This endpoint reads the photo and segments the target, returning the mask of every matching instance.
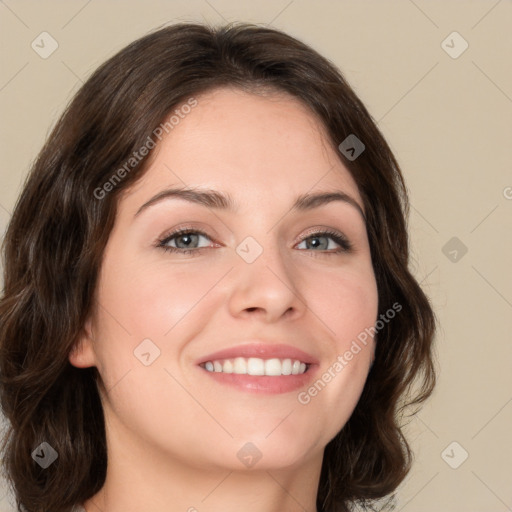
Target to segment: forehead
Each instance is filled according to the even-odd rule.
[[[330,143],[325,127],[315,114],[297,98],[282,92],[251,93],[231,88],[220,88],[196,97],[197,105],[179,116],[179,120],[153,151],[151,163],[141,179],[127,191],[127,199],[136,200],[158,192],[163,188],[173,186],[202,187],[225,191],[242,206],[253,201],[258,204],[294,196],[316,190],[342,190],[361,202],[356,184]]]

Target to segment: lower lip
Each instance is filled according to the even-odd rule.
[[[311,364],[306,372],[298,375],[276,376],[255,376],[244,374],[240,374],[216,372],[211,372],[199,366],[202,371],[207,373],[213,379],[219,383],[233,387],[243,392],[269,394],[280,394],[294,391],[308,385],[314,377],[318,365]]]

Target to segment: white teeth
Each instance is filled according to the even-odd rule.
[[[303,374],[307,369],[307,365],[299,360],[283,359],[274,358],[266,360],[258,358],[248,358],[238,357],[233,360],[229,359],[221,361],[209,361],[204,364],[204,368],[210,372],[216,372],[240,374],[246,374],[256,376],[270,376],[293,375]]]
[[[233,365],[231,361],[230,360],[226,360],[223,365],[222,373],[233,373]]]
[[[248,359],[247,370],[247,374],[252,375],[265,375],[266,364],[265,363],[262,359],[254,358],[250,358]]]
[[[247,372],[247,363],[245,359],[240,357],[236,358],[235,359],[233,365],[233,373],[238,374],[246,374]]]
[[[282,374],[285,375],[290,375],[292,371],[292,363],[291,359],[285,359],[282,363]]]
[[[278,359],[270,359],[265,362],[265,375],[272,376],[278,376],[282,374],[282,368],[281,361]]]

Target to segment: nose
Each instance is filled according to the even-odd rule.
[[[289,320],[296,319],[303,315],[307,308],[305,300],[301,294],[298,274],[276,243],[263,247],[263,251],[257,259],[250,264],[241,257],[231,275],[231,291],[229,299],[229,311],[234,317],[243,318],[257,317],[261,321],[268,323],[274,322],[282,318]]]

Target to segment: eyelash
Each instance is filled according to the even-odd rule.
[[[320,255],[336,255],[343,253],[348,253],[353,250],[353,246],[346,237],[337,232],[328,230],[311,233],[304,237],[298,242],[299,244],[311,238],[318,238],[326,235],[339,245],[340,248],[333,250],[316,251],[311,249],[305,249],[313,253],[320,252]],[[196,256],[204,249],[209,249],[205,247],[190,249],[172,247],[165,245],[175,238],[189,234],[199,234],[211,240],[211,238],[204,232],[198,229],[184,228],[180,228],[163,238],[158,240],[157,246],[167,252],[183,254],[190,254],[195,253]],[[319,255],[314,254],[315,258]]]

